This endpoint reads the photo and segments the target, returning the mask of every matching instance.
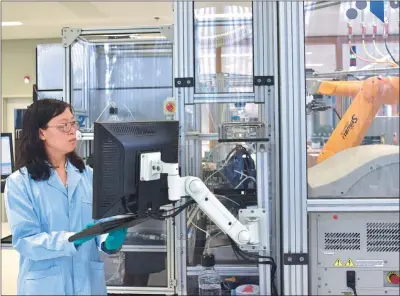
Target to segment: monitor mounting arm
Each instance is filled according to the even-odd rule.
[[[145,153],[141,155],[140,170],[140,177],[141,181],[148,181],[160,179],[161,174],[168,174],[168,187],[169,199],[173,202],[180,200],[181,197],[186,196],[192,197],[199,207],[215,224],[219,229],[231,238],[237,244],[244,249],[251,251],[257,251],[263,249],[267,249],[267,245],[259,240],[264,236],[260,235],[261,229],[260,224],[266,221],[266,213],[261,209],[241,209],[239,212],[239,220],[235,218],[232,214],[214,195],[199,178],[189,176],[187,177],[180,177],[177,163],[172,164],[162,162],[160,152],[153,152],[149,153]]]

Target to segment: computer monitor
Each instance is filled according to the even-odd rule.
[[[168,163],[178,163],[179,125],[178,121],[143,121],[139,122],[94,122],[94,162],[93,169],[94,173],[93,188],[93,219],[101,219],[120,215],[135,214],[140,218],[148,216],[147,212],[150,207],[154,211],[158,211],[160,207],[171,203],[168,197],[168,189],[167,174],[161,174],[160,180],[146,181],[140,181],[140,161],[142,153],[153,152],[161,152],[161,161]]]
[[[10,175],[12,174],[14,167],[13,148],[12,141],[12,134],[10,133],[1,133],[1,179],[5,179],[6,178]]]

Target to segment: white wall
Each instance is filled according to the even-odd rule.
[[[5,98],[9,102],[13,102],[13,99],[32,98],[32,89],[33,85],[36,81],[36,47],[38,44],[51,43],[59,43],[60,39],[23,39],[21,40],[1,40],[1,77],[2,79],[1,92],[2,101],[1,99],[2,111],[0,115],[1,119],[2,131],[7,132],[11,132],[9,122],[14,119],[9,116],[5,116],[7,109]],[[29,75],[31,79],[29,84],[24,84],[24,76]]]
[[[50,43],[60,43],[60,39],[29,39],[24,40],[1,40],[2,66],[2,98],[7,97],[32,97],[32,86],[36,81],[36,48],[37,44]],[[31,79],[31,84],[24,84],[24,76],[29,75]]]

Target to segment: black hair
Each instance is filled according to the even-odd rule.
[[[52,167],[48,158],[43,141],[39,138],[39,129],[46,129],[49,121],[53,118],[61,114],[68,109],[73,113],[73,108],[67,103],[63,101],[55,99],[40,99],[29,106],[26,111],[23,118],[22,131],[20,149],[20,158],[17,164],[18,169],[25,167],[33,180],[48,180],[50,176]],[[81,173],[85,170],[85,165],[82,159],[77,155],[74,150],[66,155],[71,164],[75,166]]]

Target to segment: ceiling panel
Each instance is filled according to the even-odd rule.
[[[173,10],[172,2],[79,2],[67,2],[2,2],[2,22],[23,22],[22,26],[2,27],[2,39],[56,38],[60,37],[61,27],[96,28],[147,26],[161,24],[172,24],[173,20]],[[158,22],[155,17],[159,18]]]
[[[165,1],[161,2],[71,2],[64,1],[60,2],[2,2],[2,22],[19,21],[25,24],[21,26],[2,28],[2,39],[49,38],[55,38],[60,37],[61,28],[66,26],[82,28],[129,27],[148,25],[167,24],[173,24],[173,15],[172,2]],[[347,34],[347,22],[346,11],[352,4],[348,2],[343,2],[339,5],[335,2],[320,1],[318,5],[308,5],[305,16],[306,36],[334,36]],[[227,13],[229,5],[246,7],[250,7],[251,3],[247,1],[238,2],[232,1],[228,2],[195,2],[195,8],[200,9],[210,6],[213,13]],[[389,7],[386,11],[390,21],[390,33],[399,34],[398,22],[399,18],[399,11]],[[371,13],[366,8],[364,18],[365,22],[369,25],[367,32],[371,33],[371,25],[374,19]],[[352,22],[354,34],[360,34],[361,11],[358,18]],[[379,31],[382,32],[382,24],[378,21],[380,27]],[[157,22],[154,17],[160,18]]]

